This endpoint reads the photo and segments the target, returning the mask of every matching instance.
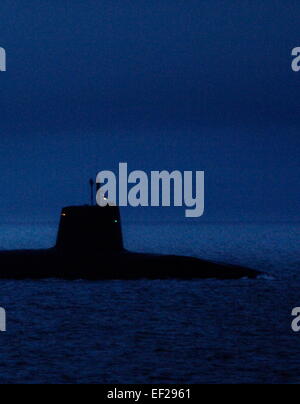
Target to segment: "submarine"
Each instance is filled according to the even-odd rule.
[[[4,251],[0,251],[0,279],[38,279],[57,278],[71,280],[85,279],[90,280],[122,280],[147,279],[202,279],[213,278],[223,280],[227,279],[256,278],[262,273],[252,269],[213,262],[191,257],[171,255],[151,254],[132,252],[124,248],[123,241],[120,211],[118,206],[108,206],[103,207],[86,205],[87,206],[71,206],[62,209],[56,245],[50,249]]]

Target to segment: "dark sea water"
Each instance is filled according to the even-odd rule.
[[[184,254],[248,266],[265,271],[269,275],[257,280],[219,281],[215,280],[183,281],[174,280],[154,281],[101,281],[97,282],[49,280],[37,281],[0,281],[0,305],[7,310],[7,333],[0,333],[0,383],[300,383],[300,335],[291,331],[292,307],[300,306],[300,226],[289,224],[275,225],[271,224],[131,225],[126,224],[124,228],[126,247],[138,251]],[[0,249],[49,247],[55,242],[56,227],[51,225],[11,225],[0,225]]]

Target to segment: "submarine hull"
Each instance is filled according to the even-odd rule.
[[[93,254],[63,253],[59,249],[53,248],[45,250],[6,251],[0,253],[0,279],[37,279],[56,278],[73,280],[77,279],[98,280],[160,279],[206,279],[210,278],[219,279],[257,278],[262,272],[246,268],[216,263],[191,257],[135,253],[127,251]]]
[[[110,279],[166,279],[170,278],[187,279],[202,279],[209,278],[224,279],[255,278],[261,273],[251,269],[221,264],[190,257],[170,255],[146,254],[131,252],[124,249],[119,206],[70,206],[62,209],[56,245],[51,249],[38,250],[0,251],[0,279],[43,279],[48,278],[101,280]]]

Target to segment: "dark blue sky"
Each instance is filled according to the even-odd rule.
[[[42,0],[2,0],[0,7],[0,45],[7,50],[7,73],[0,73],[0,187],[0,221],[14,217],[26,220],[56,218],[61,205],[88,202],[87,179],[102,169],[116,169],[120,161],[129,162],[129,168],[146,170],[157,169],[206,170],[206,213],[202,220],[299,220],[299,190],[300,116],[299,112],[300,75],[291,71],[291,49],[300,45],[300,2],[295,0],[245,0],[241,1],[117,0]],[[184,209],[168,210],[150,209],[143,212],[147,219],[184,219]],[[141,217],[141,212],[135,210],[125,215]]]

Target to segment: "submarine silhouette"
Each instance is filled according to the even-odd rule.
[[[221,264],[190,257],[129,252],[124,248],[119,208],[115,206],[73,206],[62,209],[56,245],[52,248],[40,250],[28,250],[6,251],[0,252],[0,279],[31,279],[60,278],[72,280],[79,279],[97,280],[114,279],[161,279],[176,278],[181,279],[212,278],[223,279],[256,278],[261,272],[246,268]]]

